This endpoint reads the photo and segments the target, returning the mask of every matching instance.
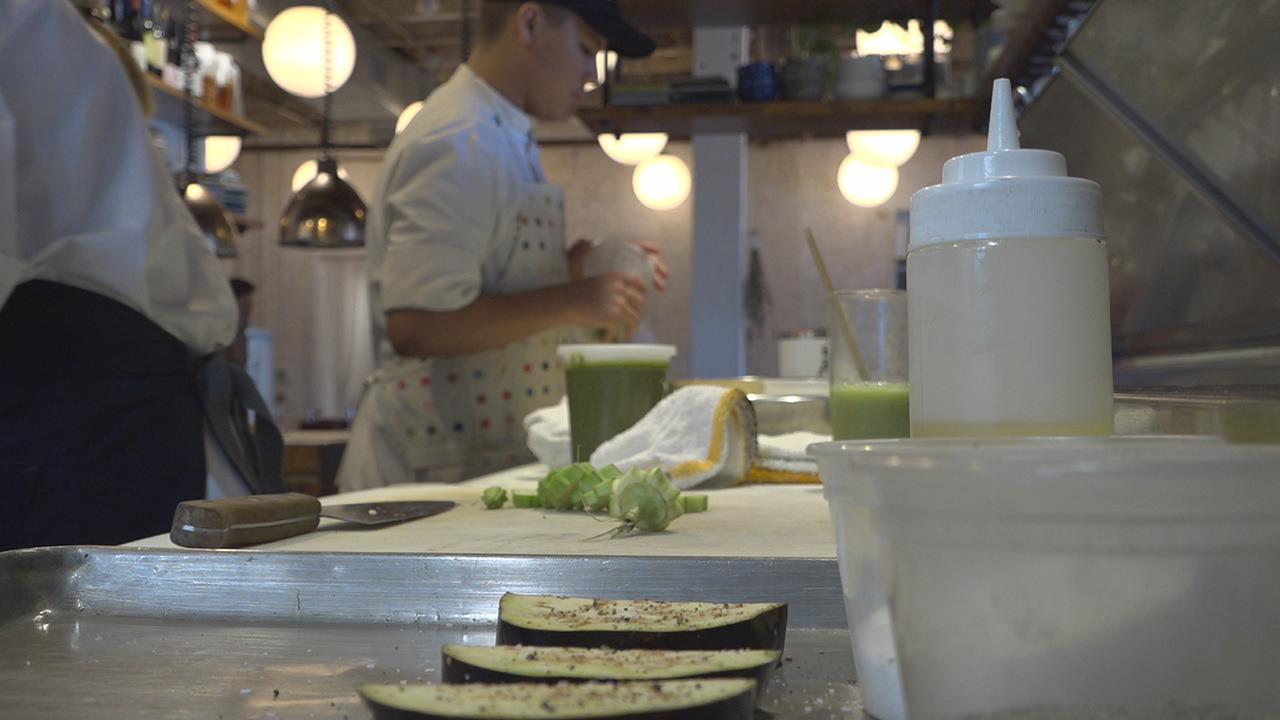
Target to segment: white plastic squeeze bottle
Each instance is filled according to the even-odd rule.
[[[944,163],[943,183],[916,191],[911,200],[909,252],[907,258],[910,407],[911,436],[1068,435],[1107,434],[1113,431],[1112,379],[1108,263],[1102,220],[1100,187],[1092,181],[1067,176],[1064,156],[1051,151],[1020,148],[1008,79],[995,80],[987,150],[955,157]]]

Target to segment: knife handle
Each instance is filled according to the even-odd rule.
[[[315,497],[301,493],[279,493],[180,502],[176,509],[170,535],[171,541],[180,546],[198,548],[233,548],[268,542],[298,535],[314,530],[319,524],[321,504]]]

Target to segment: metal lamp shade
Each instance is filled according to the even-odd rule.
[[[360,247],[364,245],[364,227],[366,207],[354,189],[337,175],[337,163],[333,158],[325,157],[319,160],[317,175],[291,198],[280,221],[280,244],[288,246],[322,248]]]
[[[181,194],[184,202],[204,234],[208,244],[218,257],[238,257],[237,249],[238,235],[236,228],[225,210],[214,196],[198,182],[188,178],[182,183]]]

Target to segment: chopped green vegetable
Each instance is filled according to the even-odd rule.
[[[685,513],[693,513],[706,512],[708,505],[708,496],[704,494],[681,494],[678,499]]]
[[[535,493],[523,493],[512,491],[511,496],[513,506],[517,508],[539,508],[541,505],[538,495]]]
[[[612,480],[606,480],[602,479],[583,491],[581,495],[582,509],[591,512],[607,511],[612,488]]]
[[[482,494],[482,501],[486,508],[491,509],[499,509],[504,505],[507,499],[507,491],[500,487],[494,486],[485,489]]]
[[[588,512],[606,512],[623,523],[606,535],[622,535],[634,530],[653,531],[666,529],[670,522],[685,512],[701,512],[706,510],[708,498],[704,495],[691,496],[688,501],[671,482],[666,473],[659,468],[647,469],[633,468],[625,473],[612,464],[601,468],[594,468],[588,463],[576,463],[551,470],[539,483],[536,496],[513,494],[513,503],[518,507],[539,507],[556,510],[584,510]]]
[[[581,509],[581,491],[579,486],[583,479],[594,475],[594,469],[587,463],[575,463],[552,471],[539,482],[538,493],[542,508],[561,510]],[[577,497],[575,506],[575,493]]]
[[[657,468],[646,470],[633,468],[624,475],[614,480],[609,505],[609,515],[623,522],[616,534],[625,534],[633,530],[652,531],[662,531],[685,511],[678,499],[681,491],[672,484],[665,472]]]

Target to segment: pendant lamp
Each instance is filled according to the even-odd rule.
[[[343,21],[332,12],[332,0],[325,3],[325,21],[323,25],[324,87],[321,141],[322,153],[317,162],[317,175],[291,197],[280,220],[280,245],[313,248],[363,247],[366,206],[352,187],[339,176],[337,162],[331,153],[331,126],[332,94],[339,88],[331,82],[331,23]]]
[[[211,250],[219,257],[237,257],[238,235],[234,223],[213,194],[201,184],[193,168],[197,138],[194,126],[193,101],[195,80],[197,68],[194,45],[198,32],[194,0],[188,0],[183,19],[184,32],[181,41],[181,59],[184,76],[184,128],[186,147],[185,167],[178,177],[178,189],[184,202],[202,231]]]

